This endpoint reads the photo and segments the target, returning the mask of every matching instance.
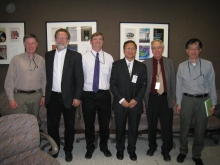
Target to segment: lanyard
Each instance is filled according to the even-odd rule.
[[[196,80],[198,77],[202,76],[201,65],[201,60],[199,58],[200,64],[200,75],[197,77],[193,79],[194,78],[191,78],[191,74],[190,70],[189,61],[188,62],[188,66],[190,77],[191,79]]]
[[[100,63],[105,64],[104,51],[102,51],[103,55],[103,59],[104,61],[103,62],[99,60],[99,62],[102,62]],[[92,55],[96,58],[96,57],[92,52],[91,50]]]

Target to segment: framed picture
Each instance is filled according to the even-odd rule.
[[[120,23],[120,59],[124,58],[123,47],[124,42],[128,40],[134,40],[137,45],[137,53],[135,59],[141,61],[145,60],[153,56],[151,49],[151,42],[155,39],[159,39],[163,41],[164,43],[164,51],[163,56],[168,57],[168,48],[169,28],[169,24],[165,23],[158,24],[152,23]]]
[[[23,43],[23,38],[25,34],[25,22],[0,22],[0,64],[9,64],[11,60],[14,56],[22,53],[26,51],[25,50]]]
[[[46,22],[47,42],[47,51],[53,50],[56,49],[55,41],[55,37],[54,37],[56,30],[60,29],[58,28],[63,28],[69,31],[71,37],[70,38],[68,49],[76,51],[82,54],[85,54],[86,52],[91,50],[90,39],[91,35],[95,32],[97,31],[97,22],[95,21],[92,21],[88,22]]]

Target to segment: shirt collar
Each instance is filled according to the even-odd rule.
[[[199,64],[200,64],[200,58],[198,58],[195,64],[197,64],[195,66]],[[192,65],[194,64],[188,59],[189,64]]]
[[[132,61],[128,61],[125,57],[125,60],[128,66],[128,64],[129,62],[132,66],[134,62],[134,58]]]
[[[24,55],[24,56],[26,60],[30,60],[30,57],[26,51]],[[34,54],[33,59],[36,57],[36,52],[35,55]]]
[[[97,52],[92,49],[91,52],[94,57],[96,57],[96,54],[99,53],[99,61],[102,63],[104,63],[104,51],[102,49],[98,52]]]
[[[160,64],[164,63],[163,62],[162,58],[164,57],[161,57],[160,60],[157,60],[157,59],[153,57],[153,63],[156,63],[157,65],[157,61],[160,61]]]
[[[66,54],[67,48],[64,49],[59,52],[58,51],[56,48],[56,54]]]

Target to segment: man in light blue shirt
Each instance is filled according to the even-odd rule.
[[[182,163],[184,160],[188,152],[188,135],[192,119],[194,119],[195,128],[194,135],[194,140],[192,150],[193,161],[198,165],[203,165],[201,158],[201,153],[204,147],[204,136],[205,130],[207,126],[208,120],[204,103],[210,96],[213,107],[212,105],[211,110],[211,115],[214,114],[215,105],[217,104],[216,88],[215,83],[215,75],[213,67],[211,62],[200,58],[199,57],[202,47],[202,42],[198,39],[193,38],[189,40],[186,44],[186,51],[189,57],[187,61],[182,62],[179,66],[177,74],[176,96],[177,98],[177,113],[180,114],[180,153],[177,158],[177,162]]]

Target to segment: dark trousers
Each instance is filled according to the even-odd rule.
[[[109,132],[109,124],[111,116],[111,98],[110,91],[108,90],[100,90],[97,92],[90,92],[84,91],[83,93],[82,104],[82,108],[85,125],[85,134],[87,146],[86,147],[88,151],[94,151],[95,147],[94,143],[95,141],[95,129],[94,125],[97,112],[99,124],[99,129],[100,141],[99,145],[101,150],[105,150],[108,149],[107,142],[108,144]]]
[[[148,133],[149,147],[154,150],[157,148],[156,138],[157,132],[157,127],[158,119],[159,117],[161,128],[161,134],[163,143],[161,148],[163,153],[169,153],[171,150],[173,146],[173,136],[172,132],[173,116],[173,109],[168,107],[167,96],[167,95],[158,96],[157,94],[150,94],[149,97],[148,105],[146,111],[147,118],[148,122]]]
[[[75,112],[76,108],[72,106],[70,109],[66,108],[63,103],[62,95],[57,93],[52,92],[50,100],[47,106],[47,120],[48,130],[48,134],[54,139],[60,149],[60,145],[59,126],[61,117],[61,113],[63,113],[65,128],[64,137],[65,135],[65,142],[64,151],[69,151],[70,153],[73,149],[73,145],[75,133],[75,127],[74,129],[75,119]]]
[[[208,118],[206,114],[206,110],[205,108],[204,101],[208,99],[208,97],[197,98],[193,97],[183,96],[181,105],[180,116],[180,137],[179,135],[180,143],[180,153],[187,155],[188,151],[188,136],[192,121],[194,118],[194,139],[192,149],[192,153],[193,157],[198,159],[201,157],[201,153],[204,147],[204,137],[205,131],[207,127],[208,122]]]
[[[125,141],[126,125],[128,119],[128,142],[127,151],[130,152],[135,152],[138,133],[138,128],[140,120],[141,114],[136,114],[136,111],[129,108],[127,108],[128,110],[123,113],[119,113],[115,112],[116,133],[116,149],[119,151],[124,151],[125,149]]]

